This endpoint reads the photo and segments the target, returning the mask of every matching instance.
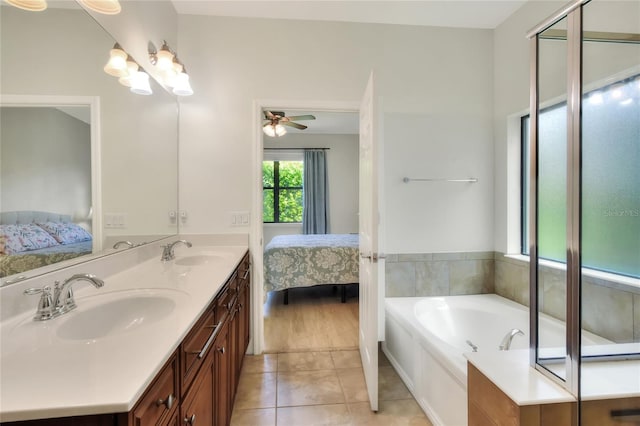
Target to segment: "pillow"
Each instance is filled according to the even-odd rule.
[[[79,226],[73,223],[61,222],[45,222],[43,223],[38,223],[38,225],[52,236],[59,244],[71,244],[85,241],[89,241],[93,238],[88,232]]]
[[[5,253],[10,254],[50,247],[59,245],[57,241],[45,231],[34,223],[27,224],[12,224],[0,225],[0,236],[3,236],[5,241]]]

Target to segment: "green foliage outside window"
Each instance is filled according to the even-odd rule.
[[[303,161],[263,161],[263,222],[272,223],[298,223],[302,222],[303,195]]]

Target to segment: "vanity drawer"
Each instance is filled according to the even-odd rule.
[[[204,361],[209,351],[217,332],[216,326],[219,322],[215,321],[215,310],[210,307],[202,316],[184,340],[180,348],[180,359],[182,387],[182,395],[186,392],[201,365]]]
[[[132,411],[131,425],[139,426],[156,425],[164,419],[169,419],[170,413],[175,412],[180,400],[179,390],[177,356],[175,353],[160,372]]]

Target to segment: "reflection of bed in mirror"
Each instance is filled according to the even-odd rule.
[[[359,282],[359,240],[357,234],[311,234],[309,235],[283,235],[275,236],[265,248],[264,257],[264,290],[265,298],[269,291],[285,290],[285,304],[288,304],[288,290],[291,288],[330,284],[342,286],[342,301],[345,301],[345,285]]]
[[[92,253],[92,239],[91,234],[77,224],[73,223],[71,215],[65,215],[48,212],[28,211],[0,212],[0,277],[5,277],[74,258]]]

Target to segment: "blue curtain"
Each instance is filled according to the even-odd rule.
[[[304,150],[304,169],[303,186],[304,190],[303,213],[303,234],[325,234],[329,233],[329,210],[327,164],[324,150]]]

